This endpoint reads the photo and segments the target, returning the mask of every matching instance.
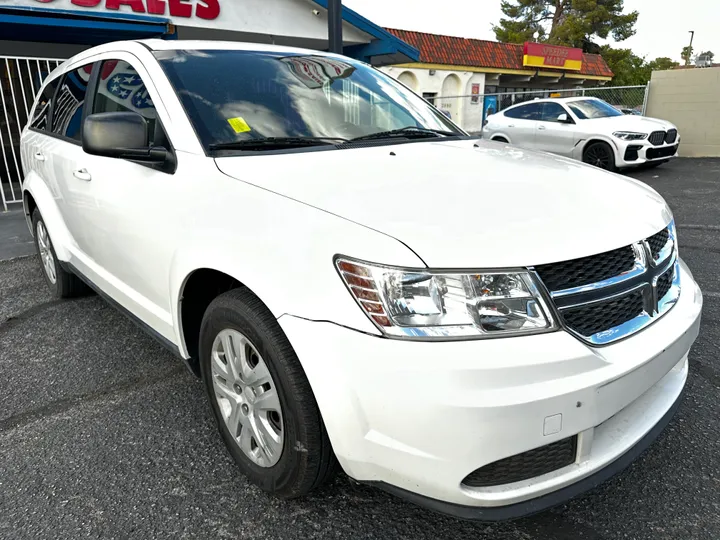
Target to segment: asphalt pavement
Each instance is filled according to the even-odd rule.
[[[664,167],[629,174],[663,193],[675,212],[681,252],[706,295],[701,334],[690,356],[690,375],[680,411],[655,444],[623,473],[585,495],[551,511],[512,522],[487,524],[461,521],[431,513],[371,487],[356,484],[343,475],[306,499],[288,502],[275,500],[249,484],[236,468],[218,436],[202,386],[178,361],[97,296],[62,302],[50,299],[35,256],[0,263],[0,538],[250,538],[254,539],[371,538],[531,540],[720,539],[720,273],[720,160],[678,160]]]

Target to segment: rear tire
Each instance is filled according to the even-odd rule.
[[[615,155],[613,150],[610,145],[604,142],[593,142],[583,151],[583,162],[614,173],[617,169],[615,162]]]
[[[206,311],[200,328],[200,367],[211,407],[221,435],[230,454],[250,481],[265,491],[285,499],[300,497],[328,481],[337,471],[337,463],[309,382],[291,345],[274,317],[257,296],[244,287],[225,293],[213,300]]]
[[[44,278],[53,295],[57,298],[71,298],[88,294],[90,290],[77,276],[66,270],[60,265],[44,221],[38,209],[35,209],[32,215],[32,220],[34,236],[34,242],[39,255]]]

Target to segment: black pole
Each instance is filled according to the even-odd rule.
[[[343,50],[342,23],[342,0],[328,0],[328,25],[329,47],[330,52],[342,54]]]
[[[691,32],[690,46],[689,44],[688,56],[685,65],[689,65],[690,61],[690,58],[692,54],[692,46],[694,38],[694,31],[689,31],[690,34]]]

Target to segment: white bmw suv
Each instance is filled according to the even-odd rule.
[[[574,97],[559,99],[540,99],[515,105],[488,117],[482,133],[484,139],[514,144],[523,148],[546,151],[581,161],[609,171],[642,165],[655,166],[665,163],[677,156],[681,138],[675,125],[663,120],[625,114],[600,99],[588,97]]]
[[[233,459],[254,484],[283,498],[302,496],[329,478],[339,465],[353,479],[373,484],[435,510],[466,518],[503,519],[539,511],[576,495],[622,469],[655,439],[677,409],[688,371],[688,352],[698,333],[703,296],[679,254],[672,213],[661,197],[647,186],[573,161],[471,139],[431,106],[386,75],[354,59],[314,51],[238,43],[148,41],[107,44],[79,54],[53,72],[43,86],[22,139],[24,205],[48,285],[57,297],[70,297],[92,288],[142,326],[202,377],[220,433]]]

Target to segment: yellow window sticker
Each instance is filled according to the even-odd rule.
[[[227,120],[230,125],[236,133],[242,133],[251,131],[250,127],[245,120],[241,117],[234,117],[236,118],[231,118]]]

